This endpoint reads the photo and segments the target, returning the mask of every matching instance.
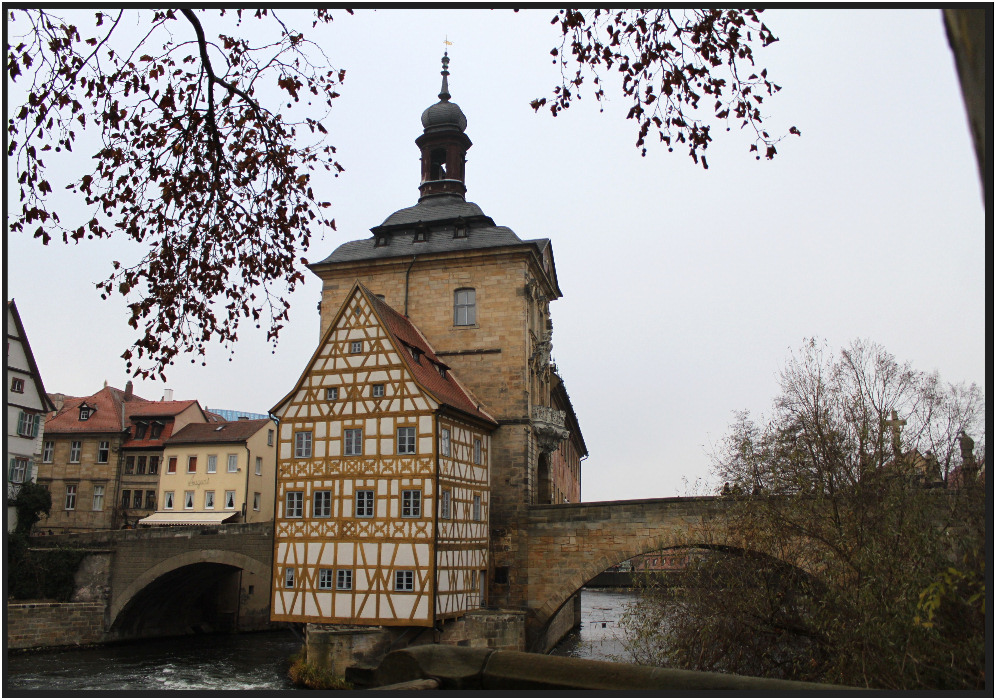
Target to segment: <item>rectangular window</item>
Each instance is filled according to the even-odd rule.
[[[440,451],[443,456],[450,456],[450,430],[446,428],[441,429],[440,446]]]
[[[295,458],[310,458],[312,455],[312,431],[300,431],[295,433]]]
[[[314,491],[313,517],[318,518],[327,518],[331,517],[331,490]]]
[[[385,388],[384,384],[375,384],[371,386],[372,390],[372,396],[375,398],[383,397],[385,393]]]
[[[479,465],[482,463],[482,443],[480,439],[474,439],[474,464]]]
[[[136,473],[143,476],[146,472],[147,456],[143,455],[137,456],[136,469]]]
[[[480,521],[482,518],[481,501],[481,497],[478,493],[473,496],[473,521]]]
[[[153,475],[158,474],[159,460],[160,458],[157,456],[150,456],[149,461],[148,474]]]
[[[150,510],[156,510],[156,490],[147,490],[145,500],[145,509]]]
[[[440,513],[440,517],[444,519],[449,519],[451,516],[451,494],[449,490],[443,490],[441,494]]]
[[[121,508],[126,509],[130,508],[131,496],[131,490],[125,489],[127,490],[122,490],[121,501]]]
[[[22,378],[14,377],[11,382],[11,391],[15,393],[24,393],[24,381]]]
[[[175,474],[177,469],[177,457],[170,457],[168,461],[167,468],[167,474]]]
[[[261,506],[261,494],[258,492],[254,492],[253,507],[254,511],[259,511]]]
[[[45,441],[44,443],[43,454],[42,458],[44,463],[50,463],[53,461],[54,451],[54,443],[51,441]]]
[[[104,502],[104,491],[105,487],[102,485],[94,485],[93,490],[93,498],[92,511],[102,511]]]
[[[262,475],[262,469],[263,461],[262,457],[257,456],[255,462],[255,475]]]
[[[188,456],[187,473],[195,473],[197,464],[197,456]]]
[[[285,512],[285,517],[290,518],[303,518],[303,497],[304,495],[302,491],[290,491],[286,493]]]
[[[339,569],[336,573],[336,586],[337,590],[352,590],[352,570],[348,569]]]
[[[194,491],[184,491],[184,509],[194,509]]]
[[[142,490],[135,490],[133,493],[133,507],[136,509],[141,509],[143,503],[142,494]]]
[[[402,490],[402,501],[401,516],[408,518],[416,518],[421,517],[421,490]]]
[[[19,414],[17,434],[22,437],[37,437],[37,433],[39,424],[39,416],[22,411]]]
[[[213,490],[205,491],[204,505],[205,509],[214,509],[215,505],[215,493]]]
[[[9,481],[12,483],[20,484],[24,482],[28,472],[28,459],[16,457],[11,459],[9,474]]]
[[[135,430],[135,440],[141,440],[145,438],[146,433],[148,425],[144,422],[136,423]]]
[[[358,490],[355,495],[355,507],[356,517],[363,517],[365,518],[374,516],[374,490]]]
[[[207,462],[207,473],[217,473],[217,455],[208,455]]]
[[[235,490],[225,490],[225,509],[231,510],[235,508]]]
[[[66,486],[65,503],[65,510],[70,511],[75,510],[76,505],[77,485],[71,484]]]
[[[474,289],[470,288],[460,289],[454,291],[454,325],[475,325],[476,321],[476,293]]]
[[[150,439],[158,439],[161,435],[163,428],[163,424],[158,422],[152,422],[150,429]]]
[[[362,341],[350,341],[350,353],[356,354],[357,353],[361,353],[363,350],[363,345]]]
[[[348,429],[344,431],[344,455],[349,456],[358,456],[363,454],[362,443],[362,429]]]
[[[325,397],[327,401],[333,401],[338,400],[339,396],[339,390],[336,386],[331,388],[326,388]]]
[[[285,568],[284,585],[285,588],[294,588],[295,582],[295,568],[290,567]]]
[[[238,472],[238,454],[228,454],[227,457],[227,471],[230,473]]]
[[[414,572],[410,570],[399,570],[395,572],[395,591],[413,591],[414,587]]]
[[[81,458],[82,441],[72,441],[71,443],[69,461],[71,463],[79,463]]]
[[[268,429],[267,434],[267,445],[269,446],[273,446],[274,442],[274,430],[270,429]]]
[[[174,508],[174,491],[165,491],[164,494],[164,510],[170,510]]]
[[[333,569],[319,568],[318,585],[318,589],[323,590],[331,590],[333,586]]]
[[[135,456],[127,456],[125,459],[124,473],[129,475],[134,474],[135,466]]]
[[[416,454],[416,431],[415,427],[399,427],[397,430],[397,454],[401,455],[412,454]]]

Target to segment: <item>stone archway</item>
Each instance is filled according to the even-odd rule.
[[[163,632],[161,626],[176,634],[185,634],[196,620],[198,608],[225,608],[222,612],[229,630],[236,628],[241,600],[241,580],[243,572],[268,579],[270,566],[241,553],[223,550],[201,550],[182,553],[161,561],[139,575],[119,593],[113,596],[108,611],[108,635],[126,638],[148,635],[137,633],[147,627]],[[213,620],[203,620],[205,629],[218,629],[217,614]],[[192,629],[199,630],[195,623]]]

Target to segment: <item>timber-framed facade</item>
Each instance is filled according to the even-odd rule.
[[[272,619],[282,621],[433,627],[436,620],[459,615],[480,604],[480,587],[487,573],[490,434],[498,424],[462,385],[421,334],[409,321],[359,284],[353,285],[294,390],[272,410],[280,419],[276,505]]]

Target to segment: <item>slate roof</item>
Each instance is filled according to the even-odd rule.
[[[128,405],[129,409],[134,404],[151,402],[134,394],[126,403],[123,390],[107,386],[94,394],[84,397],[65,397],[62,409],[49,414],[45,423],[45,432],[54,434],[67,433],[97,433],[120,432],[125,429],[123,405]],[[86,421],[79,420],[79,407],[84,403],[96,409]]]
[[[411,321],[395,310],[362,285],[357,285],[365,296],[388,331],[400,345],[400,355],[419,385],[443,404],[491,424],[497,425],[497,421],[483,408],[480,403],[449,368],[438,358],[429,342]],[[409,349],[417,348],[423,356],[417,363]],[[445,369],[446,379],[439,373],[438,366]]]
[[[268,419],[256,419],[225,422],[197,423],[188,424],[166,441],[166,445],[205,443],[225,443],[244,442],[257,433],[263,427],[272,421]]]
[[[484,214],[479,206],[456,195],[436,195],[425,199],[414,206],[394,212],[379,226],[372,229],[374,237],[342,243],[326,258],[312,267],[328,264],[418,255],[504,247],[533,244],[540,255],[549,239],[523,241],[508,227],[495,225],[492,219]],[[426,241],[415,242],[415,225],[425,224]],[[455,225],[461,220],[467,228],[465,237],[454,238]],[[389,244],[377,246],[378,236],[387,236]]]

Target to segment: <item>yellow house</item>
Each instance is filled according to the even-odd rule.
[[[276,462],[276,423],[268,419],[187,425],[166,441],[157,496],[158,511],[139,521],[139,525],[195,525],[228,522],[260,522],[272,520]]]

